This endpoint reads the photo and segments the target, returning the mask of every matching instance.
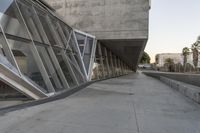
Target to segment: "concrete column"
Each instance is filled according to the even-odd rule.
[[[101,74],[102,72],[102,78],[105,78],[105,73],[103,60],[102,56],[101,45],[99,42],[97,45],[98,51],[100,58],[99,56],[100,60],[100,70],[99,68],[100,72]]]
[[[105,65],[106,63],[108,77],[112,77],[110,76],[111,74],[110,75],[111,72],[109,64],[108,57],[107,49],[108,48],[104,47],[104,52],[105,56],[104,54],[105,60]]]
[[[112,76],[114,76],[114,68],[115,70],[114,66],[112,53],[113,52],[109,51],[109,55],[111,68]]]

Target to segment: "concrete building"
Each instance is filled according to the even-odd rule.
[[[163,67],[167,58],[169,58],[173,59],[173,60],[175,64],[180,63],[184,62],[183,61],[182,58],[182,54],[180,53],[160,53],[162,54],[157,54],[155,57],[155,62],[156,60],[157,67]]]
[[[173,59],[174,63],[176,64],[181,63],[183,66],[183,58],[184,58],[182,54],[183,53],[160,53],[162,54],[157,54],[155,57],[156,63],[158,68],[159,67],[163,67],[167,58],[169,58]],[[190,65],[194,66],[193,63],[193,55],[191,51],[187,57],[187,63],[192,64]],[[198,67],[200,67],[200,54],[199,56]]]
[[[99,42],[108,48],[122,59],[128,64],[135,70],[136,70],[137,65],[139,58],[141,55],[148,39],[148,31],[150,0],[77,0],[79,1],[73,0],[44,0],[48,3],[55,9],[60,16],[64,17],[64,21],[66,22],[71,26],[75,28],[91,34],[95,36]]]
[[[0,79],[1,83],[0,88],[0,92],[6,90],[5,86],[13,89],[32,99],[39,99],[51,96],[60,93],[65,92],[85,84],[91,80],[104,79],[124,75],[136,70],[138,62],[148,39],[148,21],[150,5],[148,0],[81,0],[77,1],[71,0],[46,0],[46,2],[41,0],[0,0],[0,11],[1,15],[0,20]]]

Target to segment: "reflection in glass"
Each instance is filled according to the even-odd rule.
[[[47,19],[49,23],[49,28],[50,28],[55,40],[58,42],[58,46],[64,48],[64,44],[66,44],[67,40],[63,40],[62,37],[62,33],[58,30],[60,30],[59,27],[58,19],[55,18],[50,15],[47,17]]]
[[[43,28],[48,39],[48,40],[52,46],[59,46],[58,43],[60,43],[55,40],[55,37],[52,33],[50,25],[47,19],[48,17],[47,13],[43,11],[36,7],[35,8],[35,9],[37,13],[38,16]]]
[[[88,76],[92,74],[91,73],[89,69],[91,68],[89,67],[93,68],[92,67],[91,61],[92,62],[95,60],[91,60],[92,56],[93,47],[94,49],[96,44],[94,44],[94,40],[95,41],[93,37],[86,35],[78,31],[75,31],[75,33],[78,45],[79,45],[79,47],[83,60],[86,72],[87,72]]]
[[[70,74],[69,69],[63,58],[63,55],[61,54],[63,54],[61,50],[56,48],[53,49],[56,56],[60,65],[63,72],[65,76],[65,78],[66,78],[68,83],[70,87],[72,87],[76,86],[76,84],[74,80],[72,78],[73,75]]]
[[[83,67],[84,63],[83,65],[81,61],[82,60],[81,56],[79,54],[78,48],[79,49],[77,45],[76,44],[74,36],[72,35],[70,40],[69,43],[69,47],[73,54],[74,59],[74,63],[78,65],[77,66],[80,70],[82,73],[83,75],[85,73],[83,68],[84,66]]]
[[[11,49],[17,63],[20,69],[20,70],[23,74],[31,79],[37,84],[46,90],[47,90],[47,88],[44,81],[40,71],[39,70],[36,59],[34,57],[33,51],[30,44],[25,43],[20,41],[9,39],[8,38],[9,46]]]
[[[15,64],[13,60],[11,60],[12,57],[4,50],[7,48],[5,48],[7,45],[6,41],[1,31],[0,32],[0,57],[1,55],[0,59],[0,63],[2,64],[17,74],[19,74],[17,68],[16,69]],[[9,58],[5,56],[7,56],[11,57]]]
[[[89,70],[90,62],[92,50],[93,45],[94,41],[92,38],[88,37],[87,38],[87,42],[85,48],[83,59],[87,73]]]
[[[73,71],[76,76],[77,79],[79,83],[83,83],[84,81],[83,76],[79,67],[78,66],[76,61],[75,58],[74,58],[72,53],[67,53],[68,60],[72,67]]]
[[[79,47],[82,57],[84,53],[83,54],[84,50],[85,44],[86,43],[85,39],[86,41],[86,36],[78,33],[76,31],[75,35],[76,33],[76,36]]]
[[[1,34],[1,29],[0,32],[0,54],[1,56],[5,56],[5,52],[4,52],[2,43],[5,42],[2,40],[4,40],[2,32]]]
[[[47,72],[52,84],[54,87],[54,88],[56,91],[63,90],[63,85],[56,69],[51,59],[48,51],[46,47],[38,46],[36,46],[37,49],[39,53],[40,57],[42,60],[45,68]]]
[[[21,23],[22,19],[21,21],[20,15],[15,4],[16,3],[11,0],[1,0],[0,15],[0,23],[6,35],[7,34],[8,34],[16,36],[25,38],[29,38],[27,33],[26,32],[25,27],[23,23]]]
[[[25,1],[20,1],[20,2],[18,1],[19,8],[22,14],[28,28],[30,33],[31,33],[33,40],[38,42],[45,43],[47,42],[43,41],[42,35],[40,33],[38,29],[39,29],[38,25],[39,25],[35,20],[36,17],[32,6],[27,2]]]
[[[60,24],[62,31],[63,32],[65,37],[67,40],[65,41],[68,41],[69,40],[71,36],[69,35],[72,35],[72,28],[71,28],[62,22],[58,23]],[[66,44],[65,48],[68,48],[68,45]]]

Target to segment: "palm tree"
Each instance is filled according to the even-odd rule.
[[[182,54],[184,57],[183,63],[184,67],[184,73],[186,70],[187,56],[188,56],[190,51],[188,47],[184,47],[182,50]]]
[[[196,70],[197,70],[198,62],[198,57],[199,53],[197,47],[197,43],[192,44],[192,47],[191,47],[193,54],[193,62],[195,69]]]
[[[200,47],[200,36],[198,37],[196,42],[192,44],[191,48],[193,53],[193,63],[196,71],[197,69],[198,63],[198,59]]]

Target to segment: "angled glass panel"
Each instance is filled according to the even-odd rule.
[[[68,60],[71,65],[72,68],[74,73],[75,74],[77,79],[79,83],[83,83],[84,81],[84,76],[81,71],[76,61],[75,62],[75,58],[72,56],[74,56],[72,52],[67,52],[66,55],[67,53]]]
[[[75,51],[75,49],[74,45],[75,45],[77,44],[73,44],[71,43],[74,38],[72,37],[73,35],[72,33],[71,36],[67,36],[65,32],[64,34],[64,31],[68,32],[69,29],[62,29],[61,25],[59,24],[61,23],[57,23],[58,29],[57,28],[57,33],[55,34],[58,34],[60,38],[58,38],[62,40],[62,44],[67,47],[66,53],[68,53],[68,61],[70,61],[71,66],[73,70],[73,72],[76,76],[76,79],[80,80],[77,82],[82,83],[84,82],[84,78],[85,78],[83,74],[83,73],[80,68],[84,66],[81,66],[76,62],[79,61],[80,63],[80,59],[78,60],[78,59],[76,60],[77,59],[73,56],[77,56],[77,54],[79,54],[77,50],[79,49],[77,47]]]
[[[96,55],[91,55],[96,53],[92,53],[96,50],[93,50],[96,48],[96,44],[94,43],[95,39],[96,38],[86,33],[79,31],[75,30],[75,35],[77,40],[78,46],[79,44],[79,49],[81,53],[84,64],[84,65],[88,78],[91,78],[91,72],[92,72],[91,70],[93,65],[94,59],[94,57]]]
[[[83,69],[84,65],[82,61],[81,62],[82,59],[80,54],[79,56],[79,49],[77,45],[76,44],[75,39],[73,33],[72,35],[69,42],[70,49],[68,50],[71,50],[73,54],[75,60],[74,61],[75,64],[77,64],[80,70],[83,74],[86,74],[84,67]]]
[[[43,27],[49,41],[52,46],[60,46],[59,42],[56,41],[58,40],[56,40],[54,35],[53,34],[51,29],[52,25],[48,22],[48,13],[35,6],[34,5],[34,9],[35,9],[38,16]]]
[[[44,40],[43,39],[43,38],[41,34],[39,33],[41,32],[38,32],[39,27],[37,26],[39,25],[35,19],[36,18],[35,13],[31,4],[31,3],[28,2],[23,0],[22,2],[22,0],[18,0],[17,2],[19,6],[19,8],[25,21],[28,28],[31,34],[34,41],[44,43],[48,43]]]
[[[0,63],[2,64],[17,74],[18,74],[18,69],[17,71],[16,67],[14,67],[10,61],[6,58],[6,52],[3,47],[6,45],[7,45],[5,39],[1,33],[0,34]]]
[[[89,72],[90,63],[91,59],[92,50],[94,42],[94,39],[93,38],[87,37],[87,40],[85,48],[84,53],[83,59],[87,73]]]
[[[17,63],[20,69],[20,71],[26,76],[27,80],[28,78],[32,80],[38,85],[45,89],[46,91],[48,90],[41,73],[38,67],[37,60],[35,59],[34,54],[32,49],[31,41],[29,42],[25,42],[17,40],[11,39],[8,38],[9,46],[11,49]]]
[[[2,42],[4,41],[1,41],[5,38],[3,38],[3,34],[1,28],[0,29],[0,36],[2,39],[0,41],[0,54],[1,56],[5,56],[5,51],[4,53]]]
[[[65,41],[60,37],[62,36],[61,33],[58,28],[58,20],[54,19],[50,14],[48,15],[44,12],[36,8],[37,13],[44,28],[45,32],[46,33],[48,38],[50,42],[53,47],[54,52],[56,56],[65,77],[70,87],[73,87],[77,85],[74,79],[71,77],[73,77],[72,73],[74,72],[70,72],[70,70],[68,64],[66,64],[66,59],[63,54],[65,53],[61,51],[64,51],[64,43],[68,42],[67,41],[66,39],[66,42],[62,42]]]
[[[63,85],[59,76],[56,68],[54,65],[52,60],[51,59],[47,49],[48,49],[48,41],[43,38],[45,38],[43,34],[40,33],[43,33],[39,31],[41,30],[39,27],[40,23],[35,19],[38,19],[35,12],[34,11],[33,7],[28,2],[22,1],[20,2],[18,2],[21,12],[22,10],[22,15],[23,15],[29,30],[31,33],[34,41],[36,45],[37,50],[42,61],[46,71],[47,71],[48,76],[55,90],[58,91],[64,89],[63,86]]]
[[[79,47],[82,57],[84,55],[83,51],[84,53],[84,49],[86,44],[86,37],[87,39],[86,35],[81,34],[77,32],[75,32],[75,33]]]
[[[15,2],[12,1],[14,0],[1,0],[0,3],[1,1],[0,8],[0,23],[4,32],[6,33],[4,34],[7,34],[20,37],[27,38],[29,39],[28,34],[26,32],[24,24],[22,22],[22,18],[21,20],[20,15],[17,9]]]
[[[69,43],[70,37],[71,39],[72,32],[72,28],[71,28],[67,25],[62,22],[59,22],[65,37],[66,37],[67,41],[67,43],[68,43]],[[64,47],[67,48],[68,48],[68,44],[66,46]]]
[[[63,40],[62,38],[62,34],[59,30],[58,20],[54,17],[50,15],[49,15],[47,19],[49,22],[50,29],[52,29],[53,34],[56,41],[59,42],[58,45],[63,48],[64,48],[64,44],[65,46],[67,42],[67,40]]]
[[[76,84],[72,77],[73,75],[72,76],[67,65],[65,61],[64,62],[64,58],[62,54],[62,50],[57,48],[53,48],[55,54],[62,69],[66,79],[67,79],[69,86],[72,87],[76,86]]]
[[[47,47],[43,46],[36,45],[36,47],[43,62],[44,66],[45,67],[48,74],[49,78],[51,81],[52,85],[53,85],[55,90],[58,91],[65,89],[63,87],[62,81],[55,66],[54,66],[53,62],[50,57],[50,55],[47,49]]]

